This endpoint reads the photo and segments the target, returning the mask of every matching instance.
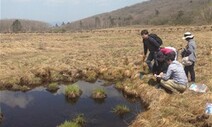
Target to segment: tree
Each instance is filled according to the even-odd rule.
[[[61,25],[64,26],[65,24],[63,21]]]
[[[204,8],[203,8],[201,12],[201,15],[204,20],[209,24],[212,23],[212,6],[208,6]]]
[[[19,20],[15,20],[12,25],[12,31],[16,33],[19,32],[23,31],[22,30],[22,26],[20,21]]]
[[[183,18],[181,17],[184,15],[184,11],[180,10],[179,12],[178,10],[177,19]]]
[[[113,27],[115,24],[114,17],[113,19],[110,15],[108,18],[109,22],[109,27]]]
[[[80,28],[83,28],[83,23],[80,19],[80,24],[79,22]]]
[[[179,25],[180,23],[182,26],[183,22],[184,11],[180,10],[181,11],[178,11],[176,18],[174,22],[176,22],[174,23]]]
[[[157,17],[160,13],[159,10],[155,9],[155,14]]]
[[[95,17],[95,26],[96,28],[100,28],[101,26],[101,22],[99,17]]]

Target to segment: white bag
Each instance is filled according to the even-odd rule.
[[[194,63],[187,58],[189,57],[184,57],[182,60],[182,64],[185,66],[189,66],[193,64]]]

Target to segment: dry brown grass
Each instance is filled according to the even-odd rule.
[[[204,109],[206,102],[212,102],[212,95],[210,91],[205,94],[197,94],[187,90],[184,94],[176,95],[172,95],[168,94],[162,90],[159,90],[147,84],[152,75],[144,76],[145,80],[141,81],[138,74],[142,69],[141,63],[142,55],[141,55],[142,49],[141,40],[138,28],[120,28],[116,29],[90,31],[79,33],[47,34],[49,33],[41,34],[38,33],[34,34],[1,34],[0,53],[0,85],[2,89],[11,89],[15,86],[34,87],[45,82],[58,81],[69,81],[73,82],[82,78],[89,81],[92,81],[99,77],[109,80],[124,79],[129,78],[123,83],[125,91],[131,94],[135,94],[141,98],[148,106],[148,110],[145,112],[138,115],[138,116],[131,126],[154,127],[165,127],[169,126],[176,127],[189,127],[196,126],[198,127],[211,122],[211,118],[204,120],[197,120],[196,117],[200,116],[204,113]],[[197,27],[182,27],[145,27],[160,36],[164,41],[165,46],[171,45],[177,48],[183,47],[187,44],[181,39],[184,32],[189,31],[194,34],[197,45],[197,60],[195,68],[197,83],[203,83],[207,85],[211,91],[212,87],[211,73],[212,51],[212,43],[211,45],[212,37],[211,26]]]

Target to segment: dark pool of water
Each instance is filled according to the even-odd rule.
[[[82,81],[78,81],[77,83],[83,92],[79,99],[75,102],[67,101],[64,95],[64,90],[65,86],[61,85],[59,90],[55,94],[46,91],[44,87],[39,87],[27,92],[0,91],[0,101],[1,111],[4,115],[3,123],[1,123],[0,127],[55,127],[61,124],[66,120],[70,120],[74,118],[78,114],[83,113],[86,118],[86,127],[125,127],[135,118],[137,114],[143,111],[142,105],[140,101],[127,98],[120,92],[116,90],[113,86],[103,86],[104,82],[99,80],[95,83],[89,83]],[[92,90],[97,88],[104,88],[107,94],[107,98],[102,102],[96,102],[90,97]],[[124,104],[128,106],[132,112],[127,114],[122,118],[111,112],[112,108],[118,104]]]

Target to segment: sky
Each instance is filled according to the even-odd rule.
[[[108,12],[121,8],[128,6],[145,1],[146,0],[0,0],[0,5],[1,12],[0,19],[26,19],[37,20],[46,22],[50,23],[59,22],[70,22],[82,19],[87,17],[106,12]]]

